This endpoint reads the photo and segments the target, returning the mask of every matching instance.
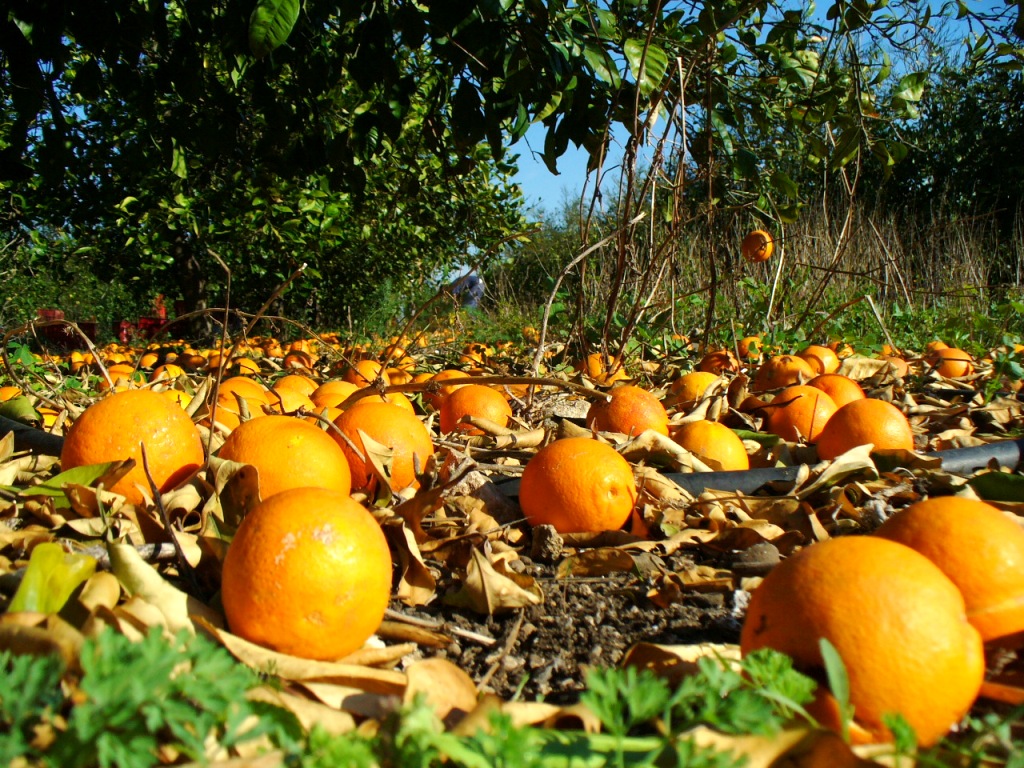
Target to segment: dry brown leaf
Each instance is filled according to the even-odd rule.
[[[505,574],[499,573],[483,553],[474,548],[467,566],[461,589],[445,597],[445,602],[451,605],[469,608],[479,613],[490,615],[495,613],[538,604],[543,601],[543,593],[538,584],[532,578],[512,573]]]
[[[630,572],[635,568],[634,558],[627,551],[617,548],[598,548],[583,551],[561,560],[557,568],[556,577],[560,579],[599,576],[615,573]]]
[[[436,597],[436,579],[424,562],[413,532],[403,523],[399,525],[388,525],[383,528],[396,557],[396,561],[400,574],[396,595],[405,604],[411,606],[426,605]]]
[[[295,685],[308,692],[311,697],[334,710],[341,710],[356,717],[382,719],[393,709],[397,699],[396,695],[370,693],[360,688],[330,683],[311,681],[304,681]]]
[[[421,695],[433,709],[441,720],[451,725],[476,708],[477,702],[477,690],[472,678],[462,669],[446,659],[436,657],[415,662],[410,665],[406,671],[408,682],[402,701],[408,704]]]
[[[322,728],[327,732],[336,735],[350,732],[355,729],[355,722],[352,715],[313,700],[266,686],[262,686],[249,692],[248,697],[253,700],[269,703],[292,712],[297,718],[304,729],[311,729],[315,726]]]
[[[236,659],[259,672],[270,672],[283,679],[301,682],[314,681],[346,686],[383,695],[400,695],[404,690],[407,682],[405,674],[392,670],[379,669],[340,661],[332,662],[311,660],[277,652],[252,643],[236,635],[203,622],[196,622],[209,634],[223,645]]]

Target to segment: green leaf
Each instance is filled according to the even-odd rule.
[[[819,646],[823,661],[830,691],[836,700],[839,708],[843,738],[848,744],[850,736],[849,729],[854,714],[852,705],[850,701],[850,687],[848,674],[845,666],[835,646],[826,638],[822,637],[819,641]]]
[[[172,142],[172,157],[171,170],[178,178],[187,179],[188,175],[188,171],[187,160],[185,152],[178,144],[176,140]]]
[[[648,45],[646,41],[642,39],[631,38],[625,42],[624,51],[630,70],[642,93],[646,96],[653,92],[660,84],[668,68],[668,57],[664,49],[652,43]]]
[[[928,73],[924,72],[917,72],[908,74],[901,78],[897,87],[894,97],[905,101],[912,102],[920,101],[923,95],[924,89],[928,81]]]
[[[54,542],[43,542],[34,548],[21,583],[8,608],[11,612],[25,611],[50,614],[59,612],[74,590],[95,572],[96,560],[92,556],[65,552],[61,546]]]
[[[111,486],[134,466],[133,460],[79,466],[58,474],[42,483],[20,490],[19,497],[46,496],[51,497],[56,508],[66,508],[70,506],[65,494],[65,486],[70,485],[92,486],[102,478],[105,478],[105,488]]]
[[[771,182],[773,187],[779,192],[791,200],[797,200],[799,197],[799,188],[795,181],[785,173],[779,170],[774,170],[771,175]]]
[[[249,41],[250,49],[256,58],[262,58],[283,44],[289,36],[298,18],[300,7],[300,0],[260,0],[250,17],[249,28]]]
[[[995,471],[980,474],[970,479],[968,483],[983,500],[990,501],[1019,501],[1024,498],[1024,476]]]
[[[621,83],[621,77],[615,63],[607,51],[593,44],[588,44],[584,49],[584,55],[587,61],[599,78],[614,88],[618,88]]]
[[[3,402],[0,406],[0,416],[28,425],[34,425],[39,424],[41,420],[41,416],[32,405],[28,397],[22,395]]]

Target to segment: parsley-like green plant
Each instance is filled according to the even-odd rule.
[[[47,755],[51,763],[71,768],[91,765],[147,768],[157,762],[159,748],[170,746],[193,760],[205,760],[210,742],[227,749],[267,735],[276,744],[290,744],[303,739],[296,719],[283,709],[248,701],[247,692],[259,682],[253,673],[208,639],[180,634],[169,643],[159,630],[153,630],[138,643],[109,630],[83,644],[78,700],[68,715],[67,730],[60,733]]]
[[[64,697],[61,688],[62,663],[58,658],[48,656],[16,655],[4,650],[0,655],[0,764],[9,765],[17,758],[33,754],[31,744],[34,728],[43,723],[60,708]]]

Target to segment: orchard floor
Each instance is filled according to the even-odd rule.
[[[556,578],[556,566],[534,562],[523,556],[523,572],[535,577],[545,590],[542,604],[487,617],[436,603],[418,610],[392,605],[403,614],[446,622],[449,628],[458,628],[495,639],[491,646],[454,635],[452,644],[432,651],[423,647],[424,654],[447,658],[466,671],[483,690],[505,699],[543,700],[558,705],[574,704],[584,689],[587,668],[616,666],[631,647],[640,642],[673,645],[738,642],[742,616],[734,609],[733,595],[723,592],[689,594],[682,600],[660,608],[646,596],[652,581],[632,573],[618,572],[600,576]],[[674,570],[692,562],[690,558],[675,556],[663,559],[667,569]]]

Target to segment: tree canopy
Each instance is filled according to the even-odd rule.
[[[411,280],[493,247],[524,229],[517,192],[508,180],[516,159],[508,151],[533,123],[545,125],[544,159],[552,169],[571,143],[588,150],[593,168],[601,166],[614,123],[626,127],[633,156],[644,143],[671,160],[680,184],[708,179],[711,204],[751,206],[773,217],[794,217],[800,207],[800,168],[840,168],[867,151],[888,168],[907,152],[899,134],[878,129],[894,120],[913,118],[927,82],[926,73],[905,67],[895,75],[889,51],[912,47],[933,13],[927,4],[836,0],[823,14],[778,2],[696,1],[439,0],[331,3],[326,0],[154,0],[13,0],[0,25],[0,186],[12,203],[3,220],[8,242],[23,242],[28,231],[60,233],[78,255],[115,275],[143,280],[196,302],[224,283],[213,253],[232,269],[238,298],[258,302],[299,263],[312,267],[291,295],[295,306],[319,307],[335,320],[358,308],[381,282]],[[1008,42],[1011,7],[981,12],[962,4],[959,12],[979,22],[976,57],[995,64],[1020,64],[1019,52]]]

